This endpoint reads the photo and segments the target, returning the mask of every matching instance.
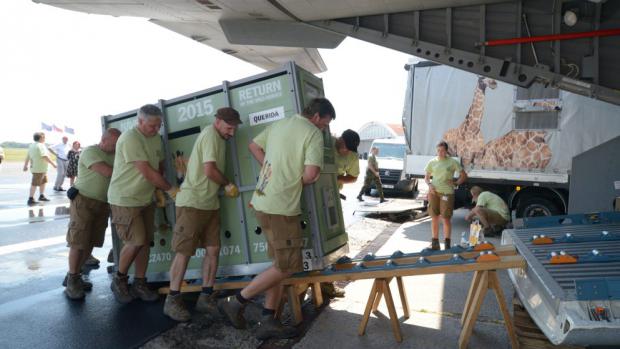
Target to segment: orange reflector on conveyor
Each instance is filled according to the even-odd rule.
[[[559,254],[555,252],[551,252],[550,257],[550,263],[553,264],[570,264],[577,263],[577,257],[568,254],[563,251],[562,250]]]
[[[483,243],[478,244],[474,247],[474,251],[481,251],[492,250],[494,249],[494,245],[491,243],[487,241],[481,242]]]
[[[476,262],[495,262],[500,261],[500,257],[491,251],[482,251],[478,257],[476,258]]]
[[[532,244],[537,245],[553,244],[553,239],[544,235],[539,235],[541,236],[535,235],[532,238]]]

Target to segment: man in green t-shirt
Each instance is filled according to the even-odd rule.
[[[35,132],[33,136],[34,143],[30,144],[24,164],[23,170],[24,172],[28,171],[29,163],[32,176],[29,198],[27,204],[31,206],[38,203],[34,199],[34,195],[38,186],[39,188],[39,201],[51,201],[44,196],[44,194],[47,177],[48,164],[55,168],[57,167],[49,158],[47,147],[45,145],[45,133],[41,132]]]
[[[342,190],[344,184],[355,183],[360,173],[359,166],[359,160],[357,151],[360,141],[358,133],[350,129],[346,129],[339,138],[332,137],[332,141],[335,149],[335,162],[337,170],[337,177],[339,190]]]
[[[163,312],[176,321],[188,321],[191,317],[181,298],[180,288],[191,256],[195,254],[197,247],[205,248],[206,252],[202,265],[202,291],[196,303],[196,310],[218,316],[219,314],[216,302],[216,295],[213,291],[216,277],[220,247],[220,224],[218,191],[223,185],[226,196],[233,197],[237,196],[239,190],[224,175],[225,167],[226,141],[234,136],[237,127],[241,122],[239,114],[234,108],[225,107],[217,110],[214,123],[204,128],[196,140],[187,165],[187,169],[181,189],[176,198],[176,222],[172,242],[172,250],[176,253],[170,269],[170,291],[166,299]]]
[[[436,147],[437,153],[437,157],[429,161],[425,169],[425,181],[429,187],[428,200],[429,204],[428,208],[428,212],[432,219],[431,225],[432,231],[432,240],[430,248],[434,250],[440,250],[439,237],[439,226],[440,216],[443,223],[444,241],[444,249],[451,249],[451,218],[453,213],[454,203],[454,186],[464,183],[467,179],[467,175],[463,169],[459,162],[448,156],[448,146],[446,142],[442,141]],[[459,173],[459,178],[454,182],[454,177],[455,173]]]
[[[372,147],[370,156],[368,157],[366,174],[365,175],[364,184],[359,193],[357,197],[358,201],[364,201],[362,196],[366,191],[370,189],[372,183],[374,183],[375,187],[379,194],[380,199],[380,203],[385,202],[383,190],[379,172],[379,168],[378,163],[376,158],[379,153],[379,149],[376,147]]]
[[[300,223],[301,205],[300,201],[303,187],[318,180],[323,162],[323,136],[322,132],[336,116],[332,105],[326,98],[314,98],[304,109],[301,115],[297,115],[274,122],[253,139],[249,146],[250,151],[262,167],[251,203],[255,210],[256,217],[268,242],[268,253],[273,262],[272,266],[258,275],[244,288],[234,296],[229,297],[217,304],[220,310],[236,328],[245,328],[244,309],[249,300],[261,293],[265,292],[265,301],[261,319],[256,334],[258,339],[277,338],[290,338],[297,334],[296,327],[283,325],[273,317],[280,302],[283,289],[281,282],[292,274],[303,270],[301,250],[303,246],[303,241]]]
[[[71,199],[70,208],[70,220],[66,238],[69,248],[69,270],[64,282],[66,296],[74,300],[83,299],[85,295],[84,291],[92,290],[92,283],[82,280],[80,271],[86,260],[91,254],[94,247],[102,247],[107,227],[110,210],[107,197],[117,141],[121,133],[118,129],[110,128],[103,133],[99,144],[87,147],[82,152],[78,164],[78,170],[80,175],[68,193]],[[77,189],[78,193],[73,194]]]
[[[355,183],[360,173],[359,166],[359,159],[357,151],[360,141],[359,134],[351,129],[347,129],[342,133],[340,137],[332,137],[332,142],[335,152],[334,156],[335,160],[337,175],[338,189],[342,190],[344,184]],[[332,282],[323,282],[321,285],[321,290],[324,295],[330,298],[340,297],[341,298],[345,296],[345,291]],[[346,199],[342,194],[341,198]]]
[[[496,230],[501,230],[507,224],[510,219],[510,216],[508,207],[504,200],[499,196],[489,191],[484,191],[480,186],[473,186],[470,190],[474,202],[476,202],[476,205],[465,218],[467,221],[471,221],[474,217],[478,217],[483,226],[483,233],[486,235],[493,235]]]
[[[138,110],[138,123],[136,127],[125,132],[118,139],[112,175],[108,192],[108,200],[111,206],[112,218],[116,233],[123,243],[117,271],[110,286],[118,302],[129,303],[136,297],[146,301],[154,301],[158,299],[158,294],[148,288],[145,277],[149,259],[150,244],[153,239],[155,230],[154,219],[155,209],[152,201],[155,188],[167,191],[173,199],[177,189],[169,184],[163,176],[163,158],[161,138],[159,134],[163,116],[161,111],[156,105],[145,105]],[[135,260],[135,276],[130,290],[128,283],[128,270]]]

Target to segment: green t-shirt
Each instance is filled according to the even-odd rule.
[[[509,212],[507,205],[502,198],[497,195],[493,193],[488,191],[483,191],[485,192],[480,193],[476,202],[476,206],[483,207],[494,211],[498,213],[508,222],[510,217]]]
[[[432,185],[435,187],[436,191],[442,194],[454,194],[454,189],[452,183],[455,173],[460,172],[462,169],[461,165],[455,159],[448,157],[442,160],[437,157],[429,161],[424,170],[432,175]]]
[[[80,194],[89,198],[105,202],[107,202],[107,193],[110,182],[110,178],[104,176],[89,168],[94,164],[102,162],[112,167],[114,163],[114,154],[105,152],[96,145],[92,145],[82,150],[78,163],[78,177],[73,186],[79,190]]]
[[[374,169],[378,171],[379,170],[378,163],[378,162],[375,155],[374,154],[370,154],[368,157],[367,166],[367,175],[373,175],[374,177],[374,173],[370,171],[370,170],[371,165]]]
[[[139,161],[147,161],[151,167],[157,171],[159,168],[159,162],[163,160],[162,149],[162,144],[160,134],[147,138],[135,127],[122,133],[117,142],[113,172],[108,192],[108,200],[110,204],[128,207],[140,207],[145,206],[151,203],[155,186],[145,179],[132,162]]]
[[[200,134],[196,140],[188,162],[186,176],[181,186],[181,190],[176,197],[176,206],[183,207],[190,207],[205,210],[212,210],[219,209],[220,205],[218,197],[218,192],[220,185],[207,178],[204,171],[204,164],[207,162],[215,162],[217,168],[224,173],[225,166],[226,142],[218,133],[213,125],[208,125]]]
[[[337,175],[340,176],[349,175],[354,177],[358,177],[360,173],[359,165],[358,154],[354,152],[350,152],[346,155],[341,155],[336,148],[336,138],[332,136],[332,145],[335,152],[335,162],[337,170]],[[343,184],[340,184],[338,189],[342,189]]]
[[[32,161],[31,169],[31,173],[46,173],[48,170],[48,162],[43,157],[48,156],[48,151],[45,145],[39,142],[30,144],[28,151],[28,155]]]
[[[265,128],[253,141],[264,149],[266,156],[251,203],[255,209],[270,214],[290,216],[300,215],[301,211],[300,200],[303,186],[302,179],[305,165],[323,166],[323,141],[322,132],[306,118],[299,115],[295,116],[278,121]]]

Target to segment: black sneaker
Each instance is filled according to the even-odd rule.
[[[38,199],[39,201],[43,201],[46,202],[51,201],[43,195],[40,195]]]
[[[387,202],[387,200],[383,198],[381,198],[380,200],[380,204],[381,203]]]
[[[449,250],[451,247],[451,239],[446,238],[444,241],[444,250]]]
[[[60,192],[67,191],[61,187],[59,187],[55,190]]]
[[[440,250],[440,246],[439,241],[438,239],[432,239],[431,244],[428,248],[430,248],[432,250]]]
[[[358,195],[357,198],[358,201],[363,202],[364,200],[362,197],[362,195]]]
[[[38,202],[33,199],[35,198],[31,197],[30,197],[27,202],[27,205],[32,206],[38,204]]]

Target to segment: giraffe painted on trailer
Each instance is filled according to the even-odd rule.
[[[460,157],[464,166],[467,166],[473,163],[475,158],[480,156],[484,145],[484,139],[481,130],[481,123],[484,111],[484,103],[486,86],[494,90],[497,86],[496,80],[479,77],[474,94],[473,100],[465,119],[458,128],[450,129],[444,133],[443,140],[447,142],[449,146],[449,151],[451,155]]]
[[[481,157],[476,158],[476,164],[485,167],[527,168],[530,169],[544,169],[549,163],[552,157],[552,153],[549,145],[545,142],[546,131],[519,131],[513,130],[501,137],[493,140],[486,144]]]

